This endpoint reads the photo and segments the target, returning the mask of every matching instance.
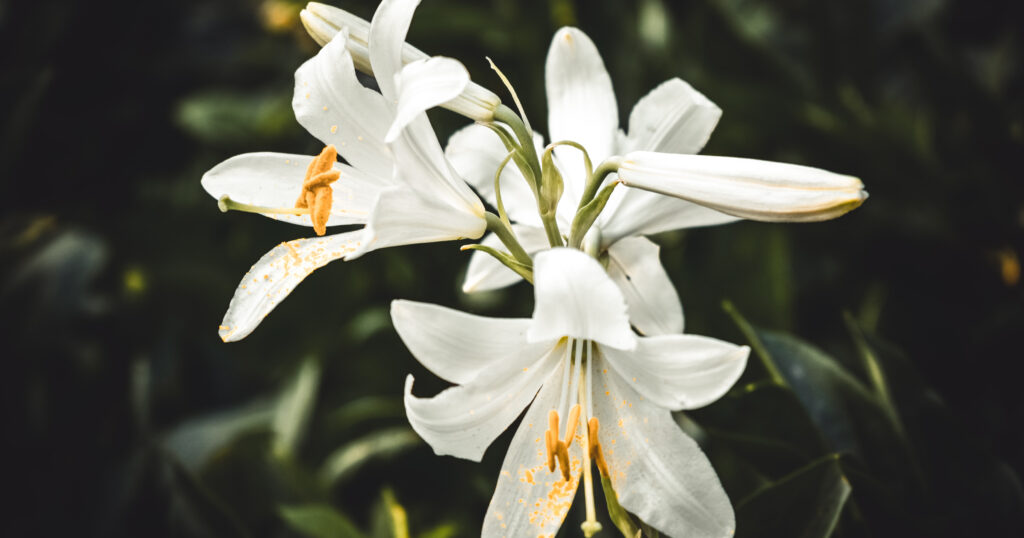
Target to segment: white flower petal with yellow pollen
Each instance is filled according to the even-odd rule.
[[[483,537],[554,535],[567,513],[582,475],[589,473],[583,448],[589,444],[587,422],[592,416],[603,425],[597,440],[622,505],[668,535],[729,537],[734,529],[733,511],[712,467],[695,442],[684,435],[672,421],[669,410],[704,405],[723,395],[743,371],[750,349],[709,338],[686,335],[639,337],[630,332],[622,295],[598,262],[577,249],[557,248],[537,253],[534,266],[536,311],[532,319],[490,319],[462,314],[445,308],[404,301],[393,302],[392,317],[402,338],[425,367],[458,384],[429,399],[412,396],[411,377],[406,385],[406,409],[413,428],[438,452],[478,460],[491,442],[529,405],[507,454],[484,522]],[[548,448],[553,439],[565,452],[556,459]]]

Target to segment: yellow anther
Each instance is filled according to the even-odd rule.
[[[567,483],[570,479],[570,473],[568,449],[567,445],[561,441],[557,441],[557,448],[556,450],[560,469],[562,473],[563,478]]]
[[[332,169],[337,159],[337,151],[333,145],[327,145],[317,157],[308,166],[300,194],[295,204],[296,208],[309,208],[311,221],[318,237],[326,234],[326,224],[329,219],[333,198],[333,191],[330,184],[340,178],[340,172]]]
[[[575,437],[576,430],[578,426],[581,409],[580,404],[576,404],[570,409],[564,441],[567,447],[571,446],[572,442]]]
[[[598,437],[599,427],[599,423],[597,417],[591,417],[588,423],[588,446],[590,458],[592,459],[603,477],[610,477],[608,467],[603,455],[603,451]]]

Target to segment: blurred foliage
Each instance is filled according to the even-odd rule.
[[[472,536],[479,529],[510,434],[502,435],[480,464],[435,456],[409,429],[401,409],[402,380],[411,371],[426,395],[445,387],[412,359],[390,327],[387,302],[397,297],[434,302],[489,315],[528,315],[533,303],[527,286],[467,298],[457,291],[466,258],[453,243],[390,249],[313,273],[244,343],[222,345],[215,330],[239,277],[270,246],[294,237],[294,230],[254,215],[222,215],[198,184],[205,169],[243,151],[315,152],[317,143],[291,119],[292,72],[317,49],[294,18],[300,4],[284,0],[105,4],[52,0],[42,3],[0,1],[1,124],[0,135],[0,300],[6,368],[2,381],[12,504],[0,524],[3,536]],[[543,64],[550,37],[558,25],[576,24],[596,40],[615,83],[622,118],[647,90],[673,75],[687,79],[726,111],[705,152],[804,163],[861,176],[872,195],[863,208],[834,222],[810,225],[746,223],[660,236],[662,256],[686,307],[688,331],[751,344],[756,350],[741,382],[722,401],[678,419],[703,443],[737,509],[738,536],[915,536],[1022,535],[1024,448],[1019,341],[1024,331],[1024,287],[1019,278],[1024,246],[1024,188],[1017,165],[1024,146],[1023,5],[1012,0],[794,0],[482,1],[429,0],[420,8],[409,38],[421,49],[462,59],[478,83],[501,90],[483,56],[490,55],[514,83],[536,125],[545,123]],[[431,116],[443,139],[466,120],[439,110]],[[368,18],[377,2],[358,0],[343,6]],[[575,536],[582,515],[574,508],[561,534]]]

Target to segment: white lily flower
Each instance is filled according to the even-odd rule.
[[[370,59],[380,79],[381,95],[359,84],[344,32],[337,34],[320,52],[297,70],[293,107],[298,122],[327,146],[319,158],[279,153],[251,153],[233,157],[211,169],[202,179],[203,187],[226,208],[239,208],[298,225],[313,225],[322,236],[327,225],[364,224],[364,229],[282,243],[257,261],[239,284],[218,333],[226,342],[245,338],[280,301],[312,271],[338,258],[350,260],[375,249],[392,246],[480,237],[486,228],[485,211],[481,201],[448,163],[424,111],[457,95],[468,81],[468,74],[458,61],[435,57],[402,66],[401,51],[416,2],[403,0],[384,0],[368,31]],[[336,163],[334,150],[350,164]]]
[[[361,18],[336,7],[311,1],[300,13],[301,20],[310,36],[322,46],[328,44],[340,31],[348,31],[350,38],[346,43],[357,69],[372,76],[374,72],[369,50],[370,36],[370,23]],[[476,121],[489,121],[493,119],[495,110],[501,103],[500,98],[492,92],[470,81],[456,97],[439,105]],[[401,60],[403,64],[429,60],[429,56],[408,44],[402,46]]]
[[[729,537],[734,531],[734,511],[714,471],[698,445],[678,428],[669,410],[693,409],[715,401],[735,383],[745,366],[749,348],[704,337],[679,334],[640,338],[631,331],[623,294],[597,261],[576,249],[556,248],[536,254],[534,268],[536,305],[532,319],[500,319],[480,317],[434,305],[398,300],[391,305],[395,328],[416,359],[438,376],[458,385],[426,400],[412,395],[413,377],[407,377],[405,403],[411,425],[439,453],[479,461],[488,446],[528,407],[509,448],[484,522],[483,537],[554,535],[561,525],[583,476],[589,522],[595,522],[590,461],[610,480],[622,506],[668,536]]]
[[[594,164],[617,154],[640,149],[671,153],[696,153],[702,149],[722,114],[720,108],[678,77],[662,83],[636,104],[630,115],[628,136],[619,129],[617,104],[610,78],[594,43],[578,28],[562,28],[554,36],[547,56],[546,81],[549,113],[548,124],[552,141],[572,140],[585,146]],[[715,225],[734,221],[738,218],[683,200],[627,188],[614,193],[590,232],[600,236],[600,249],[609,255],[609,273],[625,293],[633,324],[644,335],[673,334],[683,332],[684,318],[678,295],[658,259],[659,247],[643,236],[676,229]],[[490,204],[495,205],[494,173],[507,152],[499,139],[481,125],[470,125],[450,137],[445,155]],[[548,247],[533,197],[519,169],[509,165],[502,171],[501,192],[505,207],[524,248],[531,254]],[[565,194],[557,210],[561,228],[568,229],[587,180],[579,151],[569,146],[554,149],[565,181]],[[465,293],[504,287],[519,281],[519,276],[483,252],[473,253],[463,286]],[[495,247],[499,242],[489,234],[483,243]],[[538,154],[544,139],[537,133]]]

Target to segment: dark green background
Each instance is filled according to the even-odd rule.
[[[6,508],[0,524],[4,536],[291,536],[278,505],[329,502],[362,528],[380,531],[378,500],[387,486],[406,509],[414,536],[474,535],[478,530],[509,435],[500,438],[481,464],[434,457],[424,444],[370,460],[327,488],[315,480],[315,471],[333,450],[368,434],[405,425],[399,401],[406,372],[417,374],[417,393],[430,394],[444,386],[416,364],[391,329],[386,310],[393,297],[429,301],[488,315],[529,315],[533,301],[528,286],[470,299],[457,290],[468,256],[453,243],[390,249],[318,270],[243,343],[221,344],[215,331],[239,278],[264,251],[302,231],[248,214],[222,214],[198,184],[203,171],[233,154],[249,151],[317,152],[317,142],[295,123],[290,107],[293,71],[317,49],[294,18],[294,4],[240,0],[213,2],[0,2],[0,293]],[[839,536],[957,536],[1023,532],[1024,407],[1019,339],[1024,335],[1024,287],[1012,272],[1024,249],[1022,64],[1024,12],[1020,1],[914,0],[480,1],[427,0],[419,9],[409,39],[423,50],[463,60],[478,83],[500,90],[483,56],[490,55],[514,83],[534,124],[544,126],[543,64],[550,37],[559,25],[577,25],[596,41],[613,79],[624,124],[633,102],[664,79],[680,75],[722,107],[724,115],[705,152],[807,164],[861,176],[872,196],[862,208],[833,222],[800,225],[745,223],[656,237],[687,312],[687,331],[747,342],[721,305],[726,298],[755,326],[790,333],[827,351],[856,378],[867,381],[842,312],[867,334],[888,376],[909,445],[888,445],[870,412],[816,422],[825,444],[764,463],[766,448],[747,453],[712,435],[708,450],[735,504],[826,453],[837,452],[853,491],[836,531]],[[268,455],[268,427],[254,427],[222,440],[201,465],[185,465],[167,441],[186,421],[278,394],[306,356],[316,356],[322,373],[308,435],[290,458]],[[766,377],[754,358],[734,396],[692,416],[709,431],[759,431],[759,439],[790,440],[806,418],[793,399],[743,408],[742,388]],[[796,522],[813,520],[818,495],[777,488],[777,495],[739,510],[739,535],[791,535],[758,513]],[[816,401],[827,407],[842,391],[824,385],[797,395],[814,420]],[[431,114],[442,140],[467,121],[441,109]],[[870,430],[849,445],[828,425],[848,423]],[[376,3],[355,0],[341,5],[369,19]],[[572,513],[562,534],[575,536],[580,514]],[[231,431],[215,421],[210,431]]]

